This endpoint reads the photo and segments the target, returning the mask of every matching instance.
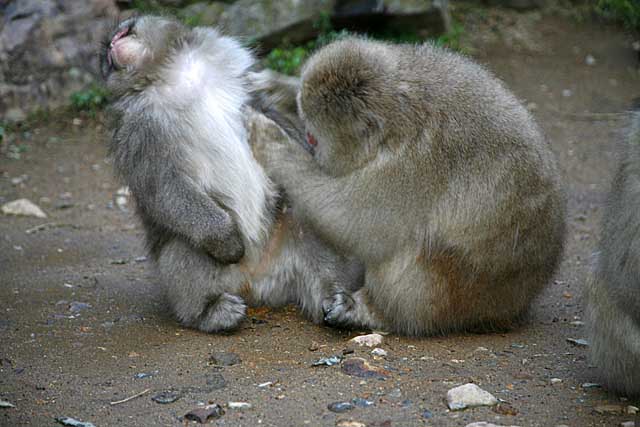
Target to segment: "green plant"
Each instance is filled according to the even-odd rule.
[[[466,50],[463,41],[463,37],[465,32],[463,25],[457,22],[452,22],[452,29],[448,32],[438,37],[435,41],[436,45],[447,47],[447,48],[461,52],[465,52]]]
[[[86,89],[73,93],[70,97],[70,101],[72,106],[75,110],[93,113],[102,108],[106,104],[108,93],[105,88],[96,84],[93,84]]]
[[[632,30],[640,31],[640,1],[636,0],[598,0],[596,7],[597,12],[606,17],[618,20],[624,23],[626,27]]]

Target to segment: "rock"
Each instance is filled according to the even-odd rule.
[[[319,20],[322,15],[331,15],[335,0],[311,0],[302,2],[298,0],[238,0],[228,7],[220,16],[219,23],[230,35],[246,37],[260,41],[267,48],[274,47],[286,33],[287,40],[294,44],[314,37],[319,30],[312,25]]]
[[[634,421],[627,421],[619,424],[620,427],[635,427],[635,425],[636,425]]]
[[[92,423],[88,422],[83,422],[70,417],[56,417],[55,421],[65,426],[76,427],[94,427],[96,426]]]
[[[190,22],[200,26],[217,26],[218,23],[222,15],[228,6],[227,4],[220,2],[199,2],[190,5],[184,8],[180,11],[180,15],[186,22]]]
[[[446,1],[418,0],[380,0],[376,1],[366,0],[336,0],[336,4],[333,17],[338,26],[344,26],[357,29],[362,26],[365,30],[372,20],[384,21],[388,28],[408,30],[422,30],[426,29],[433,33],[440,33],[451,29],[450,18]]]
[[[630,415],[636,414],[638,413],[640,409],[638,407],[629,405],[625,408],[625,412],[628,414],[632,414]]]
[[[181,395],[175,391],[167,390],[159,393],[150,398],[155,402],[161,404],[169,404],[174,402],[180,399]]]
[[[589,345],[589,343],[584,339],[567,338],[566,341],[578,347],[588,347]]]
[[[2,24],[0,28],[0,117],[5,117],[9,110],[17,109],[26,114],[40,108],[53,108],[67,103],[70,94],[86,87],[87,83],[96,80],[98,68],[96,50],[106,29],[116,20],[119,12],[114,0],[88,0],[79,2],[75,0],[11,0],[2,2]]]
[[[361,422],[350,420],[340,420],[336,423],[336,427],[366,427],[366,424],[365,424]]]
[[[214,352],[210,357],[210,362],[215,365],[220,366],[232,366],[241,363],[241,359],[236,353],[228,352]]]
[[[487,4],[494,6],[501,6],[510,8],[518,10],[527,10],[544,7],[546,3],[546,0],[489,0]]]
[[[421,413],[421,417],[424,419],[429,419],[433,418],[433,414],[430,410],[426,409]]]
[[[592,66],[596,64],[596,60],[594,56],[590,54],[585,57],[585,64],[589,66]]]
[[[43,212],[41,208],[29,200],[27,199],[18,199],[7,203],[2,206],[2,213],[7,215],[28,216],[36,217],[41,218],[47,218],[47,215]]]
[[[342,360],[342,356],[334,355],[327,358],[321,358],[313,362],[312,362],[311,366],[331,366],[339,364]]]
[[[584,383],[580,386],[584,389],[599,388],[603,387],[602,386],[602,385],[598,383]]]
[[[19,123],[24,122],[27,117],[26,113],[22,109],[18,107],[11,107],[13,108],[8,108],[4,115],[4,121],[11,123]]]
[[[125,186],[118,189],[114,196],[114,202],[117,207],[121,210],[126,210],[126,207],[128,203],[129,198],[131,195],[129,188]]]
[[[352,399],[352,402],[355,406],[363,408],[367,408],[374,405],[374,402],[363,398],[357,397]]]
[[[84,310],[86,310],[92,308],[90,304],[82,302],[74,301],[70,303],[68,308],[69,312],[74,313],[78,313]]]
[[[488,422],[475,422],[473,423],[468,424],[464,427],[519,427],[514,425],[506,426],[498,425]]]
[[[558,378],[552,378],[551,377],[550,382],[552,385],[562,383],[562,379]]]
[[[371,334],[363,335],[352,338],[349,342],[351,342],[360,345],[358,346],[363,346],[374,347],[381,344],[383,340],[383,336],[376,333]]]
[[[365,359],[359,358],[351,358],[344,361],[341,368],[342,372],[350,376],[354,376],[362,378],[384,378],[389,376],[389,372],[379,367],[369,364]]]
[[[225,414],[224,410],[221,406],[217,404],[213,404],[200,408],[195,409],[185,414],[184,418],[191,421],[195,421],[202,424],[207,423],[211,419],[218,418]]]
[[[337,413],[341,413],[354,409],[355,406],[350,402],[342,401],[344,402],[333,402],[329,404],[328,404],[327,408],[331,411]]]
[[[228,402],[228,404],[227,405],[229,409],[242,410],[247,410],[252,408],[252,404],[245,402]]]
[[[7,401],[1,400],[0,401],[0,408],[15,408],[15,405],[14,405]]]
[[[498,400],[491,394],[472,383],[470,383],[451,389],[447,393],[447,403],[450,410],[460,410],[473,407],[482,406],[492,406],[497,404]]]
[[[499,414],[504,415],[514,416],[518,415],[518,410],[508,403],[504,402],[499,403],[493,407],[493,411]]]
[[[225,387],[226,387],[226,381],[222,374],[218,373],[214,373],[214,374],[209,375],[206,380],[207,389],[209,392],[215,390],[221,389]]]
[[[605,405],[599,405],[594,407],[594,411],[598,413],[599,414],[609,414],[607,415],[616,414],[622,414],[623,412],[623,407],[620,405],[612,404],[609,404]]]

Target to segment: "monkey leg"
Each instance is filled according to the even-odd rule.
[[[225,331],[236,328],[245,316],[246,306],[242,298],[236,295],[236,291],[243,282],[243,276],[235,266],[222,266],[218,264],[205,252],[194,248],[181,239],[175,238],[167,243],[160,252],[157,262],[163,286],[173,310],[181,324],[207,332]]]

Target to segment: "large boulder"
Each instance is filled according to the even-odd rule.
[[[97,54],[102,36],[119,14],[114,0],[10,0],[0,3],[0,121],[21,119],[28,112],[43,108],[53,107],[65,103],[72,92],[80,89],[95,78],[97,67]]]

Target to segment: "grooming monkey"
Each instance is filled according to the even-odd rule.
[[[322,289],[358,283],[363,273],[357,263],[348,261],[334,253],[311,234],[302,229],[282,206],[274,187],[252,155],[250,140],[264,137],[277,138],[282,133],[275,123],[247,106],[250,100],[247,88],[248,71],[254,62],[252,55],[236,41],[208,28],[189,29],[174,20],[150,15],[123,21],[108,37],[101,56],[101,69],[114,99],[110,109],[113,118],[110,151],[117,174],[129,185],[146,232],[147,242],[174,312],[182,324],[205,331],[220,331],[235,328],[245,316],[246,304],[275,306],[290,303],[298,303],[307,315],[317,322],[322,320]]]
[[[628,395],[640,395],[640,112],[636,111],[632,116],[632,123],[628,139],[620,150],[619,168],[615,176],[603,218],[602,236],[598,246],[599,250],[598,260],[593,280],[589,283],[587,291],[587,312],[591,346],[590,350],[592,362],[596,365],[604,383],[613,390]]]
[[[565,229],[565,204],[553,155],[539,128],[521,103],[489,72],[466,58],[431,45],[402,46],[356,38],[349,38],[330,44],[313,55],[303,67],[297,106],[314,154],[282,138],[262,141],[253,152],[277,184],[281,185],[296,208],[296,218],[337,249],[365,263],[365,286],[357,291],[339,290],[324,302],[325,320],[333,324],[354,327],[382,328],[407,335],[426,335],[458,330],[504,329],[523,317],[532,299],[541,291],[556,269],[562,252]],[[254,81],[259,89],[269,84],[269,79]],[[291,90],[284,84],[280,96]]]

